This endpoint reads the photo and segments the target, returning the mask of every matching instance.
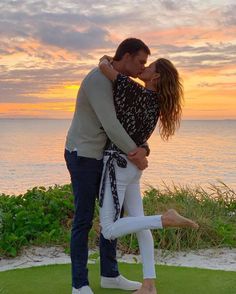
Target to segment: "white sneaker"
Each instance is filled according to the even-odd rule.
[[[74,288],[72,288],[72,294],[94,294],[90,287],[88,286],[84,286],[78,289]]]
[[[110,277],[101,277],[101,287],[104,288],[120,289],[125,290],[136,290],[140,289],[142,285],[141,283],[136,281],[132,281],[127,279],[121,275],[118,275],[120,276],[114,278]]]

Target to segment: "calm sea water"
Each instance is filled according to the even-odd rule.
[[[206,187],[220,180],[236,190],[236,120],[229,120],[227,121],[183,121],[180,129],[175,136],[168,142],[161,141],[157,131],[152,136],[149,142],[151,149],[151,154],[149,157],[149,168],[144,172],[141,184],[143,190],[147,185],[160,186],[164,182],[169,185],[173,183],[177,184],[194,186],[199,184]],[[63,159],[65,137],[70,124],[70,120],[50,120],[28,119],[0,119],[0,193],[18,194],[26,192],[26,190],[35,186],[50,186],[56,184],[62,184],[69,183],[70,179]]]

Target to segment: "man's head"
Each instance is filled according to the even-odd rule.
[[[114,67],[119,71],[124,74],[134,77],[137,77],[145,69],[145,65],[147,61],[148,55],[150,55],[150,50],[146,44],[142,41],[138,39],[134,38],[129,38],[125,40],[118,46],[114,58]]]

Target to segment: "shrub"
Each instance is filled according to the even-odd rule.
[[[156,189],[151,187],[144,192],[143,199],[145,215],[160,214],[172,207],[185,216],[194,219],[200,226],[199,230],[185,229],[174,229],[154,230],[153,234],[155,247],[170,250],[195,249],[214,247],[236,247],[236,196],[235,192],[223,183],[219,182],[219,185],[212,185],[206,190],[200,187],[193,188],[187,187],[169,187],[165,185],[163,189]],[[0,194],[0,256],[16,256],[24,246],[35,245],[62,245],[68,253],[69,249],[70,230],[73,216],[73,197],[70,185],[57,186],[46,188],[37,186],[23,195],[15,196]],[[120,238],[118,244],[119,249],[127,253],[136,253],[138,250],[138,242],[134,233]],[[100,230],[99,223],[99,209],[96,203],[94,222],[93,228],[90,232],[90,240],[89,244],[90,248],[98,246],[99,234]]]

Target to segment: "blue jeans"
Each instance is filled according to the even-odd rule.
[[[103,160],[98,160],[91,158],[77,156],[77,151],[70,152],[65,149],[65,159],[71,178],[72,186],[74,197],[74,204],[75,208],[71,234],[71,241],[70,246],[71,252],[72,274],[72,286],[77,289],[85,285],[89,285],[87,264],[88,258],[88,235],[93,223],[94,211],[96,198],[98,194],[103,165]],[[100,236],[100,266],[101,276],[108,277],[116,277],[119,275],[118,266],[116,258],[116,248],[117,240],[110,241],[105,239],[101,233]]]

